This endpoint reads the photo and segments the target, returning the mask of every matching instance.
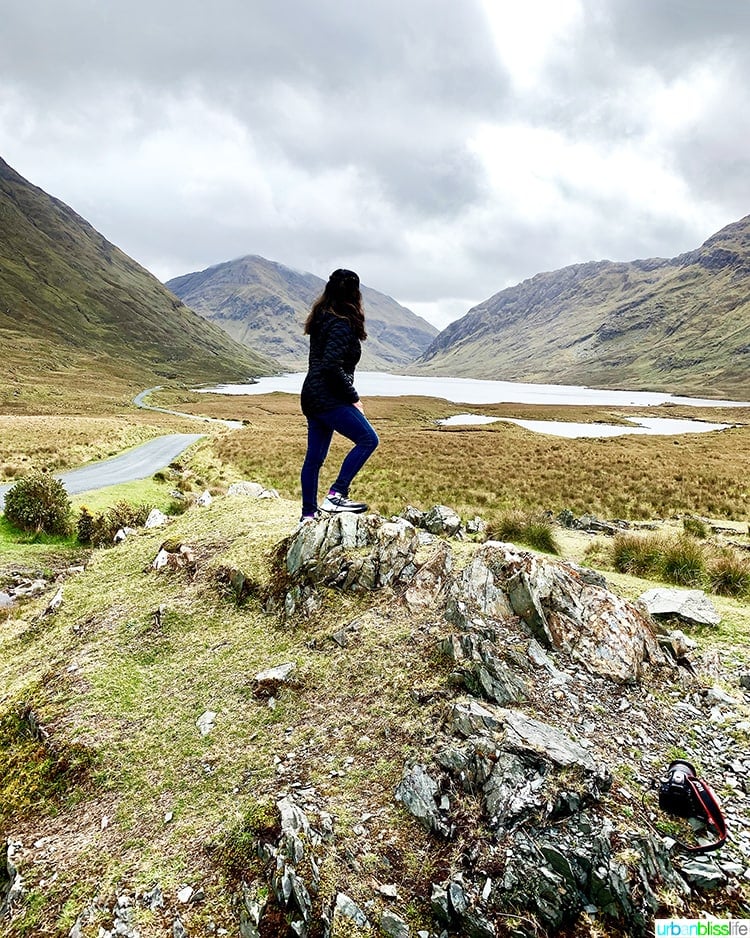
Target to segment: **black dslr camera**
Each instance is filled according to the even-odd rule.
[[[694,766],[687,762],[679,760],[675,760],[670,763],[665,777],[660,780],[659,789],[659,806],[668,813],[681,818],[704,817],[705,813],[701,804],[697,799],[689,780],[697,778]]]
[[[694,846],[689,846],[679,841],[675,842],[685,851],[691,853],[703,853],[717,849],[723,845],[727,838],[726,821],[719,802],[709,785],[698,778],[694,766],[684,760],[674,760],[669,764],[666,775],[659,783],[659,805],[666,813],[683,818],[699,818],[708,827],[712,827],[718,836],[716,842]]]

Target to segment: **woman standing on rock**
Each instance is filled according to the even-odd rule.
[[[354,373],[361,356],[361,342],[367,338],[359,277],[352,270],[338,269],[331,274],[322,294],[313,305],[304,327],[304,333],[310,336],[309,367],[301,392],[301,406],[308,425],[307,451],[301,472],[302,504],[302,520],[315,517],[318,511],[317,496],[320,470],[326,458],[334,431],[355,443],[344,460],[337,476],[320,508],[327,512],[365,512],[368,505],[348,499],[351,482],[378,445],[378,437],[366,417],[354,384]]]

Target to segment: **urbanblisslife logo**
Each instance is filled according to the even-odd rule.
[[[750,919],[714,919],[710,920],[684,919],[656,919],[655,924],[655,936],[666,936],[666,938],[692,938],[692,936],[701,936],[701,938],[716,938],[716,936],[750,936]]]

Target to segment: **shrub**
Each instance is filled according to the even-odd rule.
[[[682,519],[684,533],[700,539],[704,539],[708,537],[709,531],[707,525],[699,518],[691,516],[687,516]]]
[[[9,523],[24,531],[66,536],[70,531],[71,502],[61,482],[46,472],[34,471],[20,479],[6,494],[4,513]]]
[[[707,566],[707,573],[711,590],[717,594],[740,597],[750,595],[750,562],[729,548],[725,548],[709,559]]]
[[[95,529],[95,521],[94,517],[85,506],[81,506],[80,512],[76,527],[77,527],[77,539],[81,544],[88,545],[92,543]]]
[[[692,586],[700,586],[705,579],[706,569],[704,556],[701,546],[695,539],[688,536],[684,536],[671,541],[666,540],[660,560],[660,573],[665,581],[679,585]]]
[[[487,527],[487,535],[489,539],[520,543],[541,551],[554,554],[559,554],[560,550],[554,535],[554,531],[552,523],[546,515],[538,512],[524,512],[520,510],[508,511]]]
[[[652,575],[658,570],[661,552],[660,547],[660,539],[636,534],[617,534],[613,540],[611,552],[612,565],[616,571],[637,576],[647,577]]]
[[[115,535],[119,529],[127,527],[136,528],[142,526],[148,517],[151,509],[148,505],[132,505],[126,502],[121,502],[116,504],[97,516],[92,516],[86,508],[82,508],[78,521],[78,540],[84,544],[91,544],[96,547],[106,546],[113,543]]]

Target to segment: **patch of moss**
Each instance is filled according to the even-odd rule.
[[[20,816],[38,812],[53,813],[63,804],[75,798],[76,794],[89,784],[95,759],[94,753],[88,748],[79,744],[55,741],[42,729],[32,708],[27,702],[8,709],[0,717],[0,825],[12,821],[17,822]]]
[[[274,843],[278,840],[280,833],[279,814],[274,804],[269,800],[250,802],[240,820],[209,845],[208,850],[214,862],[229,880],[234,881],[249,880],[262,877],[265,865],[258,855],[259,842]]]

